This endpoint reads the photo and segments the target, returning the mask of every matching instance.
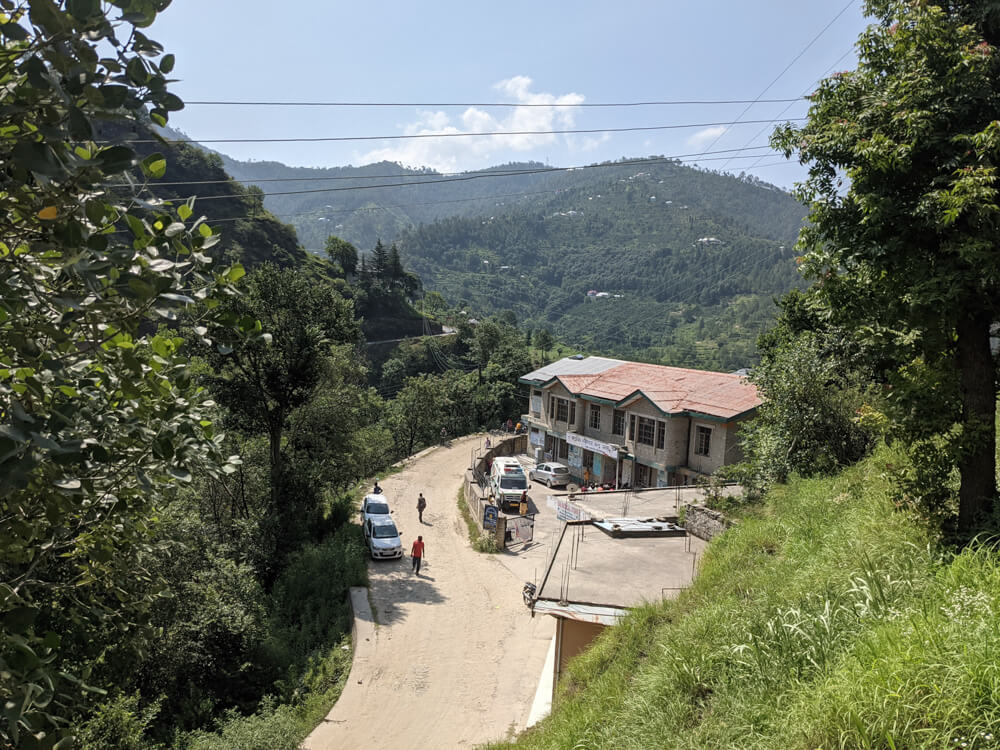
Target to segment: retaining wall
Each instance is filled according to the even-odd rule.
[[[730,526],[730,522],[723,514],[700,505],[684,504],[685,519],[684,526],[688,533],[709,542],[714,537],[723,532]]]

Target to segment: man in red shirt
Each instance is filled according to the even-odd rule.
[[[422,540],[422,536],[418,536],[418,539],[413,543],[411,551],[412,568],[415,573],[419,575],[421,560],[424,554],[424,543]]]

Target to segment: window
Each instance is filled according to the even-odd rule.
[[[656,439],[656,448],[660,450],[664,449],[665,443],[665,431],[666,423],[663,421],[657,421],[656,426],[657,426]]]
[[[551,395],[549,397],[549,404],[548,415],[550,419],[555,413],[555,397]]]
[[[592,429],[599,430],[601,421],[601,409],[599,405],[595,404],[590,404],[590,426]]]
[[[569,424],[575,426],[576,424],[576,404],[575,400],[569,402]]]
[[[710,455],[712,429],[701,426],[697,426],[695,440],[695,454],[706,456]]]
[[[560,439],[558,442],[558,457],[561,459],[568,459],[568,445],[565,441]]]
[[[568,413],[569,404],[565,399],[557,398],[556,401],[556,421],[560,421],[564,422],[568,421]]]
[[[625,412],[621,410],[615,409],[613,412],[613,419],[612,434],[624,436]]]
[[[628,438],[631,442],[635,440],[636,419],[635,415],[630,415],[629,424],[629,433]]]
[[[654,446],[655,420],[650,419],[643,417],[638,417],[638,431],[637,442],[645,445]]]

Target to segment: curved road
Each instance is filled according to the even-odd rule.
[[[532,617],[521,601],[521,581],[493,556],[477,553],[469,547],[467,530],[457,508],[457,496],[472,450],[479,445],[483,436],[473,436],[432,450],[411,460],[403,471],[381,482],[407,549],[419,533],[425,538],[426,555],[420,576],[412,574],[408,555],[402,560],[370,563],[370,595],[376,622],[374,630],[360,630],[350,677],[337,704],[303,744],[309,750],[376,747],[424,747],[437,749],[472,746],[523,730],[554,628],[550,617]],[[423,492],[429,504],[419,525],[415,506],[418,492]]]

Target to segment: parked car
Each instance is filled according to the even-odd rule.
[[[370,553],[373,559],[394,559],[403,557],[403,549],[401,537],[393,521],[383,516],[373,516],[365,521],[363,528]]]
[[[568,468],[563,464],[552,462],[538,464],[528,475],[531,480],[543,483],[550,487],[567,485],[571,479]]]
[[[363,526],[369,518],[380,518],[390,520],[391,511],[384,495],[369,494],[362,500],[361,511],[361,521]]]

